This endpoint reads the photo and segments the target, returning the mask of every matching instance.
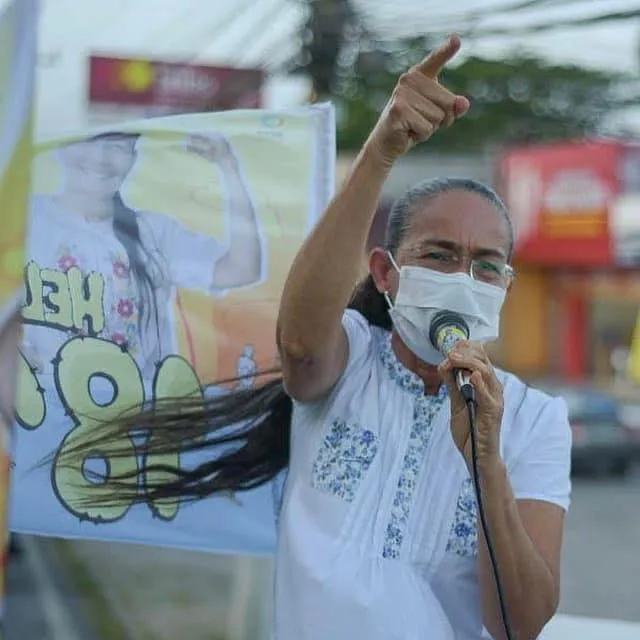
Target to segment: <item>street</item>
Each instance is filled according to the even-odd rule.
[[[53,640],[47,628],[48,627],[41,602],[36,603],[37,584],[34,574],[29,568],[27,554],[21,545],[19,554],[11,555],[6,589],[10,596],[7,603],[5,626],[5,634],[7,639],[23,637],[29,639]]]
[[[563,560],[561,612],[586,616],[640,621],[640,473],[636,472],[633,477],[623,480],[599,480],[575,479],[571,507],[566,528]]]
[[[640,471],[625,480],[576,478],[574,482],[573,501],[567,524],[563,562],[561,613],[591,617],[640,621]],[[83,622],[88,616],[87,598],[81,586],[71,587],[69,579],[61,575],[61,560],[53,555],[51,542],[26,539],[25,553],[13,560],[10,574],[6,638],[25,640],[85,640],[92,637]],[[218,584],[219,594],[210,578],[214,572],[229,564],[229,559],[204,556],[200,562],[197,554],[190,554],[194,561],[188,565],[189,578],[201,593],[207,582],[212,588],[211,601],[218,601],[231,586]],[[179,556],[186,552],[162,550],[167,562],[182,562]],[[171,616],[171,600],[163,600],[162,615],[167,625]],[[196,629],[183,629],[183,638],[196,637]],[[47,626],[53,623],[59,628],[55,636]],[[118,636],[108,633],[99,640],[110,640]],[[108,545],[109,553],[118,554],[113,545]],[[35,561],[26,559],[35,552],[38,557]],[[189,602],[182,600],[183,606],[189,609]],[[144,563],[145,552],[138,557]],[[67,611],[57,611],[61,605]]]
[[[20,536],[19,540],[19,552],[11,556],[7,580],[7,600],[5,614],[3,639],[10,640],[112,640],[111,636],[98,637],[87,621],[88,610],[86,586],[76,579],[72,581],[68,565],[57,556],[54,541]]]

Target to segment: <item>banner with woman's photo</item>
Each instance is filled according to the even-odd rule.
[[[35,154],[24,284],[23,333],[16,418],[17,432],[11,523],[15,531],[55,536],[120,540],[195,548],[261,553],[272,551],[275,539],[274,508],[279,483],[250,492],[187,505],[172,501],[97,506],[90,501],[101,489],[95,478],[136,470],[143,473],[146,465],[165,462],[187,469],[211,451],[173,455],[165,460],[150,460],[140,454],[140,440],[149,434],[131,434],[122,444],[132,455],[110,459],[108,449],[71,467],[58,463],[67,450],[96,436],[101,425],[135,406],[149,405],[180,394],[201,397],[255,384],[257,372],[277,366],[274,341],[277,304],[286,274],[297,249],[332,195],[335,154],[333,110],[326,104],[282,112],[253,110],[160,118],[39,144]]]

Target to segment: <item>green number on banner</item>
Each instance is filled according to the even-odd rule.
[[[157,371],[153,387],[154,398],[160,400],[164,398],[192,396],[203,400],[203,395],[201,385],[196,373],[187,361],[178,356],[170,356],[163,360]],[[148,504],[156,516],[165,520],[171,520],[177,515],[179,504],[178,499],[169,499],[165,500],[159,500]],[[145,462],[145,466],[156,465],[168,465],[177,469],[180,464],[179,452],[161,455],[149,456]],[[165,479],[171,479],[172,475],[159,471],[150,471],[146,473],[146,478],[155,482]],[[153,439],[153,434],[149,437]]]
[[[91,503],[91,499],[100,500],[100,491],[110,493],[109,489],[100,487],[90,475],[91,470],[107,476],[137,471],[138,465],[135,446],[128,436],[116,445],[119,450],[130,450],[130,456],[110,457],[109,446],[97,445],[77,468],[72,468],[68,463],[60,464],[60,458],[65,459],[65,454],[79,445],[85,446],[100,433],[100,423],[123,415],[125,411],[139,407],[144,402],[144,388],[139,368],[131,356],[114,343],[97,338],[78,338],[70,339],[60,350],[55,360],[55,380],[60,399],[76,426],[64,438],[54,462],[53,475],[53,487],[60,501],[68,510],[79,518],[99,522],[113,522],[123,518],[132,504],[97,505]],[[98,377],[112,385],[112,397],[108,403],[99,403],[92,392],[92,384]],[[100,464],[101,468],[91,468],[93,464]]]
[[[43,424],[46,416],[46,406],[44,398],[44,391],[40,385],[34,371],[31,367],[24,355],[21,352],[18,364],[18,382],[16,396],[15,413],[17,422],[24,428],[30,430],[35,430]]]

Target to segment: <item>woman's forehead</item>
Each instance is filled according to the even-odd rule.
[[[495,204],[481,194],[463,190],[451,190],[424,200],[413,205],[409,224],[402,244],[408,246],[423,245],[431,240],[450,243],[464,247],[479,246],[491,249],[503,249],[511,244],[510,230],[503,211],[497,208]]]

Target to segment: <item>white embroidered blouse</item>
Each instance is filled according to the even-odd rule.
[[[315,404],[295,404],[292,426],[291,460],[279,517],[279,537],[277,561],[275,637],[279,640],[476,640],[483,637],[477,569],[477,507],[469,474],[449,432],[449,400],[444,390],[437,396],[426,396],[421,380],[396,360],[387,332],[372,327],[355,311],[346,311],[343,321],[349,340],[350,355],[345,373],[327,399]],[[516,498],[546,501],[569,508],[571,435],[564,400],[552,398],[528,386],[514,376],[500,371],[505,393],[505,409],[501,435],[502,454]]]

